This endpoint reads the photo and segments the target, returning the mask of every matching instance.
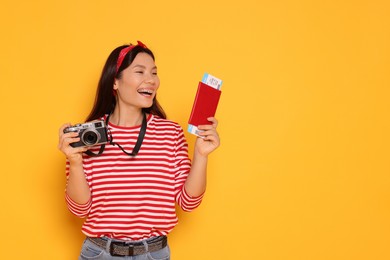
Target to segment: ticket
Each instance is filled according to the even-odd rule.
[[[220,90],[220,89],[222,85],[222,80],[217,78],[217,77],[211,75],[207,73],[205,73],[203,77],[202,82],[216,89]]]

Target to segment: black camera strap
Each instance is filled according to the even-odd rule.
[[[137,141],[134,147],[132,152],[130,153],[126,151],[125,151],[123,147],[117,143],[114,142],[113,139],[111,132],[112,131],[108,131],[110,137],[110,141],[109,141],[111,145],[115,146],[115,145],[119,147],[124,153],[130,156],[136,156],[138,153],[141,146],[146,132],[147,124],[146,114],[147,113],[143,112],[143,119],[139,135],[138,136]],[[109,117],[111,115],[108,115],[106,119],[106,124],[108,127]]]
[[[122,146],[117,143],[113,141],[113,138],[111,132],[108,128],[108,125],[110,114],[106,117],[105,123],[107,128],[107,132],[109,136],[109,143],[114,146],[118,146],[124,153],[130,156],[136,156],[138,153],[142,144],[146,132],[147,124],[146,113],[143,112],[143,119],[139,135],[138,136],[137,141],[131,153],[127,152]],[[85,153],[90,156],[94,157],[98,156],[102,154],[105,148],[105,144],[102,144],[100,148],[98,153],[94,153],[89,150],[88,149]]]
[[[99,152],[96,154],[94,153],[89,150],[85,151],[86,154],[92,157],[94,157],[98,156],[102,154],[105,148],[105,144],[102,144],[100,147]]]

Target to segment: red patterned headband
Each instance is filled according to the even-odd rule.
[[[147,48],[145,44],[144,45],[141,41],[137,41],[137,45],[131,45],[122,49],[120,52],[117,62],[116,69],[116,74],[117,74],[119,69],[122,64],[123,61],[125,57],[133,48],[137,46],[141,46],[143,48]]]

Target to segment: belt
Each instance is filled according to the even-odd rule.
[[[144,254],[148,252],[152,252],[157,251],[167,246],[167,236],[160,236],[156,238],[149,241],[146,241],[148,245],[148,250],[146,250],[145,245],[141,242],[130,242],[122,241],[124,242],[112,241],[110,244],[109,253],[113,256],[132,256]],[[88,237],[88,240],[103,249],[107,249],[106,248],[108,241],[104,239],[100,238]]]

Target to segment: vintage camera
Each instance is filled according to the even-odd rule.
[[[87,122],[83,124],[77,124],[73,126],[64,129],[64,133],[73,132],[78,132],[79,134],[80,140],[81,141],[69,144],[73,147],[77,147],[94,146],[100,144],[106,143],[108,140],[107,135],[107,131],[104,120],[96,120],[94,121]]]

